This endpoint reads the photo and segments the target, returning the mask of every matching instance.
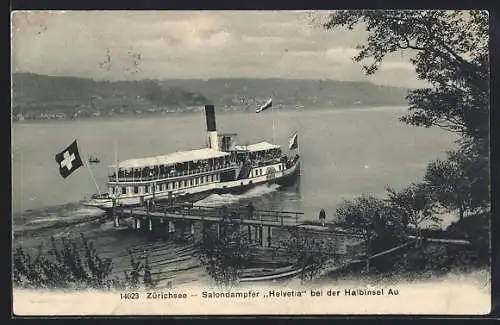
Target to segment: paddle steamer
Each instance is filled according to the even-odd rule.
[[[236,145],[237,133],[226,133],[218,134],[216,129],[215,110],[214,105],[206,105],[205,110],[207,129],[207,147],[194,150],[175,152],[169,154],[152,157],[127,159],[109,167],[107,187],[108,193],[96,194],[83,204],[107,210],[117,205],[126,206],[136,206],[143,205],[151,201],[172,200],[178,202],[191,202],[202,199],[213,193],[221,194],[226,193],[241,193],[256,185],[261,184],[277,183],[281,185],[289,185],[294,183],[300,171],[300,161],[297,149],[297,134],[293,135],[288,154],[284,153],[279,145],[263,142],[246,145]]]

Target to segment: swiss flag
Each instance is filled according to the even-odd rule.
[[[83,163],[78,150],[77,140],[74,140],[73,143],[61,152],[55,155],[55,159],[59,167],[60,174],[63,178],[67,178],[70,175],[76,170],[83,165]]]

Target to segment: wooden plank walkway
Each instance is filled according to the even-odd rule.
[[[171,209],[163,207],[149,209],[142,207],[123,209],[120,214],[123,216],[141,217],[150,217],[153,219],[171,219],[195,221],[206,221],[216,223],[226,222],[231,223],[238,223],[248,225],[278,227],[296,227],[301,224],[299,218],[304,213],[296,212],[282,211],[256,210],[251,218],[246,209],[225,209],[210,207],[195,206],[197,207],[190,207]]]
[[[142,207],[119,209],[122,216],[128,216],[137,218],[170,219],[196,221],[204,221],[216,223],[238,223],[243,225],[287,228],[299,228],[316,234],[321,236],[344,235],[360,239],[360,235],[355,234],[328,227],[324,227],[316,225],[302,224],[300,218],[304,214],[300,212],[261,210],[255,210],[252,217],[249,216],[249,211],[245,208],[226,208],[188,205],[184,206],[171,207],[163,205],[158,205],[152,208]],[[435,243],[463,245],[470,245],[470,241],[461,239],[457,239],[425,238],[426,241]],[[418,239],[414,236],[408,236],[408,239],[413,240]]]

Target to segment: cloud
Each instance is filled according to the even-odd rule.
[[[268,77],[307,78],[350,80],[366,80],[359,64],[351,60],[356,54],[355,46],[366,39],[366,33],[361,30],[348,31],[344,30],[326,31],[316,25],[309,12],[295,12],[247,11],[243,12],[183,11],[170,12],[146,11],[139,12],[50,12],[20,15],[13,21],[13,70],[55,75],[71,75],[114,80],[152,78]],[[407,81],[414,73],[401,57],[383,63],[383,74],[374,76],[372,81],[399,85],[398,75],[404,74]],[[108,52],[111,57],[112,67],[102,68]],[[132,64],[135,71],[131,73]]]
[[[407,61],[393,62],[387,61],[389,62],[383,62],[380,68],[380,70],[387,70],[385,71],[392,70],[393,70],[414,71],[415,67],[409,62]]]
[[[244,42],[255,44],[264,44],[279,43],[283,43],[287,41],[286,39],[282,37],[272,36],[261,36],[243,35],[240,39]]]
[[[300,58],[314,60],[321,60],[325,63],[335,63],[346,64],[353,63],[352,58],[357,54],[357,50],[352,48],[336,47],[332,47],[322,51],[303,50],[295,51],[291,52],[290,55]]]
[[[330,48],[326,50],[326,55],[328,59],[334,62],[341,63],[351,63],[353,62],[353,58],[358,52],[359,51],[353,48],[337,47],[333,47],[335,48]]]
[[[320,52],[308,50],[300,50],[298,51],[293,51],[288,55],[302,58],[307,58],[311,59],[311,58],[320,56],[322,53]]]

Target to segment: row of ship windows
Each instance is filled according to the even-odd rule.
[[[209,175],[187,179],[182,181],[168,182],[156,184],[156,192],[162,192],[168,190],[176,189],[213,182],[219,180],[220,178],[219,174],[212,174],[214,175]],[[127,194],[127,189],[129,194],[148,193],[153,191],[153,185],[148,185],[142,186],[121,187],[121,194]],[[120,191],[120,187],[111,187],[110,190],[111,194],[118,194]]]
[[[263,168],[258,168],[260,169],[255,169],[254,172],[254,176],[260,176],[264,175],[263,170]],[[280,172],[283,168],[283,167],[280,163],[280,165],[278,165],[278,169]]]

